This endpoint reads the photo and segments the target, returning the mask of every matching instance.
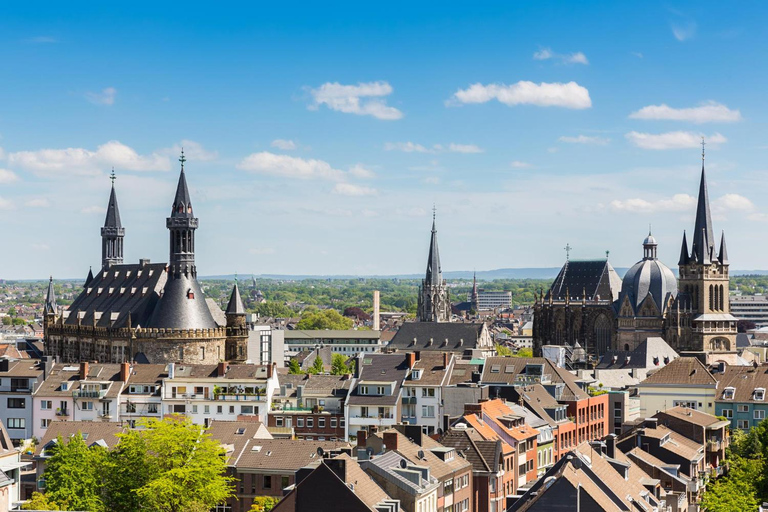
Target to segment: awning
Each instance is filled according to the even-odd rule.
[[[0,460],[0,471],[4,471],[3,472],[24,467],[31,466],[33,462],[21,461],[8,461]]]

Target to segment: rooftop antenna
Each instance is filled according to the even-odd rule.
[[[184,171],[184,164],[186,161],[186,157],[185,159],[184,153],[183,146],[181,149],[181,155],[179,159],[179,160],[181,163],[181,170]]]
[[[564,249],[566,252],[566,261],[569,261],[570,253],[570,252],[572,249],[572,247],[567,243]]]

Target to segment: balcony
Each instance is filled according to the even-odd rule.
[[[82,398],[101,399],[106,396],[107,390],[87,390],[79,389],[77,390],[73,390],[73,398],[77,399]]]
[[[718,439],[711,439],[706,442],[707,451],[719,451],[723,449],[724,445],[722,441]]]
[[[55,414],[59,417],[69,417],[70,415],[68,409],[57,409]]]
[[[214,400],[221,401],[262,401],[267,397],[263,395],[249,394],[238,394],[220,393],[214,395]]]

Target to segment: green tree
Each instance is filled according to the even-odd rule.
[[[98,445],[89,448],[79,433],[66,441],[59,437],[55,446],[49,448],[52,455],[48,461],[43,477],[46,483],[46,499],[48,504],[62,510],[84,510],[98,512],[106,510],[102,497],[102,474],[107,455],[107,451]]]
[[[316,356],[313,362],[313,365],[309,368],[307,373],[314,374],[320,374],[324,373],[324,364],[321,357]]]
[[[284,318],[294,316],[295,311],[281,303],[269,301],[257,304],[252,308],[254,312],[261,317]]]
[[[756,482],[764,478],[764,463],[762,457],[751,460],[734,455],[729,462],[729,473],[727,477],[722,477],[710,482],[702,499],[702,507],[709,512],[751,512],[757,509],[759,504]]]
[[[15,317],[17,314],[16,308],[12,307],[8,310],[8,315],[12,317]]]
[[[17,318],[13,318],[12,323],[14,325],[26,325],[27,323],[27,321],[21,318],[15,317]]]
[[[254,498],[252,506],[249,512],[270,512],[277,504],[280,500],[280,498],[267,496],[260,496]]]
[[[508,347],[504,346],[505,345],[496,344],[495,347],[496,352],[498,356],[506,356],[504,357],[512,356],[513,354],[512,350]]]
[[[332,364],[331,375],[342,375],[352,373],[352,369],[347,365],[346,358],[341,354],[335,353],[332,357]]]
[[[532,349],[526,348],[520,348],[514,355],[514,357],[527,358],[533,357],[533,354]]]
[[[347,318],[343,316],[337,311],[333,309],[327,309],[320,311],[305,311],[297,325],[297,329],[304,330],[344,330],[351,329],[353,322],[352,318]]]
[[[296,359],[290,359],[289,364],[289,374],[300,374],[304,373],[301,368],[300,365]]]
[[[29,500],[22,506],[22,510],[37,510],[52,511],[63,510],[58,505],[49,499],[48,495],[37,492],[34,492],[30,500]]]
[[[12,325],[12,318],[8,316],[4,316],[3,318],[2,316],[2,324],[5,325]]]

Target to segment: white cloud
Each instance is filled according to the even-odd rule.
[[[390,142],[386,142],[384,146],[384,150],[390,151],[415,152],[419,152],[426,153],[434,151],[429,149],[422,145],[411,142],[398,142],[394,143]]]
[[[640,59],[643,59],[644,56],[643,55],[641,52],[631,52],[632,55]]]
[[[716,208],[727,210],[750,211],[755,209],[755,206],[753,202],[747,198],[738,194],[726,194],[712,202]]]
[[[610,204],[611,209],[622,212],[636,212],[649,213],[669,211],[687,211],[696,206],[696,198],[687,194],[676,194],[670,198],[665,198],[651,201],[640,198],[632,198],[624,200],[613,200]]]
[[[24,203],[26,207],[39,208],[46,208],[50,206],[49,201],[45,198],[34,198],[29,200]]]
[[[6,199],[0,196],[0,210],[10,210],[14,209],[14,205],[12,201]]]
[[[349,183],[337,183],[334,187],[332,191],[335,194],[350,196],[364,196],[377,195],[377,190],[370,187],[356,185]]]
[[[668,120],[694,122],[698,124],[712,122],[722,122],[727,123],[741,121],[742,117],[739,110],[731,110],[726,106],[713,101],[703,103],[699,106],[690,108],[672,108],[665,104],[646,106],[635,112],[632,112],[629,117],[633,119],[654,120]]]
[[[114,87],[108,87],[99,92],[87,92],[85,95],[86,99],[92,103],[98,105],[106,105],[110,106],[114,104],[117,91]]]
[[[529,168],[533,166],[529,163],[525,162],[516,160],[517,161],[513,161],[510,163],[510,167],[519,169],[522,168]]]
[[[588,65],[589,63],[587,58],[583,52],[577,52],[566,54],[561,54],[553,52],[550,48],[543,48],[533,53],[533,60],[547,60],[551,59],[558,60],[563,63],[570,64],[581,64]]]
[[[610,139],[596,136],[590,136],[581,135],[577,136],[563,136],[559,137],[559,141],[567,143],[582,144],[603,145],[607,145],[610,141]]]
[[[308,107],[314,111],[321,105],[325,105],[332,110],[359,115],[370,115],[378,119],[387,120],[396,120],[403,117],[402,112],[396,108],[388,106],[383,98],[390,95],[394,90],[386,80],[377,82],[359,83],[355,85],[343,85],[337,82],[329,82],[322,85],[318,88],[309,90],[314,102]]]
[[[555,106],[573,109],[589,109],[592,105],[588,90],[575,82],[561,83],[542,83],[538,84],[528,81],[520,81],[512,85],[500,84],[491,84],[485,85],[478,83],[470,85],[467,89],[459,89],[447,103],[447,105],[485,103],[494,99],[508,106],[527,104],[546,107]]]
[[[37,174],[60,175],[97,175],[113,165],[119,171],[166,171],[171,169],[170,159],[165,155],[158,153],[153,153],[149,155],[140,155],[133,149],[117,141],[110,141],[100,146],[94,151],[82,148],[50,149],[45,149],[34,151],[24,151],[9,153],[8,158],[9,165],[23,168]]]
[[[106,208],[105,208],[101,206],[88,206],[90,207],[85,207],[80,210],[80,213],[89,215],[102,214],[106,213]]]
[[[324,161],[315,159],[306,159],[284,155],[280,155],[268,152],[258,152],[245,157],[236,167],[247,171],[291,178],[304,179],[325,179],[337,181],[344,179],[344,171],[332,168],[330,164]]]
[[[292,140],[276,139],[271,142],[271,147],[283,150],[293,150],[297,149],[297,144]]]
[[[46,244],[42,243],[38,243],[36,244],[32,244],[32,248],[36,250],[46,251],[50,250],[50,246]]]
[[[361,212],[364,217],[378,217],[379,215],[379,213],[373,210],[367,209],[365,209]]]
[[[183,139],[180,143],[175,144],[171,147],[163,150],[159,153],[164,154],[169,156],[178,158],[183,147],[186,160],[191,161],[212,161],[217,159],[219,155],[217,151],[209,151],[204,148],[201,143],[187,139]]]
[[[680,149],[694,148],[700,146],[702,134],[692,132],[678,131],[659,134],[640,133],[633,131],[625,135],[626,139],[639,148],[655,150]],[[715,145],[727,142],[727,139],[719,133],[715,133],[705,138],[705,141],[709,144]]]
[[[682,24],[672,24],[671,28],[674,36],[678,41],[685,41],[695,36],[697,28],[697,24],[692,21]]]
[[[367,168],[360,164],[356,164],[349,169],[349,174],[354,177],[358,178],[369,179],[375,177],[375,173]]]
[[[18,176],[12,171],[5,169],[0,169],[0,184],[6,184],[15,182],[19,180]]]
[[[470,144],[459,144],[451,143],[448,147],[449,152],[466,153],[481,153],[485,151],[476,145]]]

